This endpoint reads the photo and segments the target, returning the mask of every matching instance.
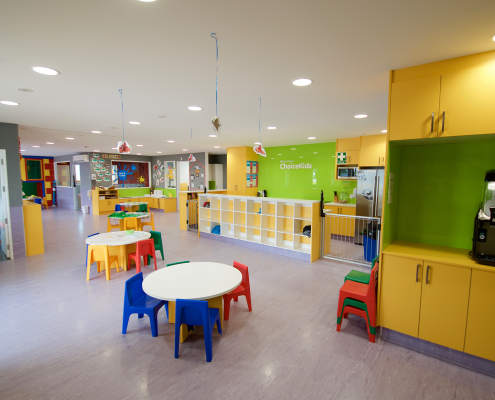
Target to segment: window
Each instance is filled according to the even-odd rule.
[[[77,164],[74,166],[75,178],[76,183],[80,183],[80,166],[81,165]]]
[[[70,168],[70,162],[57,162],[56,165],[56,177],[57,185],[60,186],[65,186],[70,187],[71,185]]]
[[[26,177],[28,181],[31,180],[43,180],[42,165],[42,160],[32,159],[25,159],[26,165]]]

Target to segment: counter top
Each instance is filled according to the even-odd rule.
[[[119,195],[119,200],[122,199],[131,199],[140,198],[138,199],[145,198],[159,198],[176,199],[176,197],[161,196],[157,196],[144,195],[142,196],[123,197],[120,197]]]
[[[198,191],[181,191],[178,193],[190,193],[205,194],[203,189]],[[207,190],[207,193],[224,192],[228,190],[226,189],[217,189],[213,190]]]
[[[343,203],[327,202],[329,203],[324,203],[324,206],[334,206],[341,207],[339,206],[346,207],[351,207],[356,208],[356,204],[354,203]]]
[[[249,200],[259,201],[272,202],[302,203],[311,204],[315,203],[319,203],[319,200],[296,199],[280,198],[265,197],[251,196],[231,195],[223,194],[218,194],[213,197],[234,199]],[[210,192],[206,193],[198,193],[202,196],[208,196]]]

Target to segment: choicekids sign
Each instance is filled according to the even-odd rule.
[[[294,161],[292,160],[290,161],[281,161],[280,168],[281,169],[310,169],[312,168],[312,164],[306,163],[294,163]]]

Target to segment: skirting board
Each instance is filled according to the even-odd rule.
[[[381,327],[381,339],[385,340],[429,356],[469,369],[495,378],[495,362],[459,351],[439,345],[392,330]]]
[[[311,260],[311,255],[307,253],[286,249],[281,248],[273,246],[232,238],[227,237],[205,232],[201,232],[200,237],[214,240],[226,243],[228,243],[244,247],[262,251],[298,259],[310,262]]]

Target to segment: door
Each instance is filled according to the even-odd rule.
[[[495,309],[493,305],[495,302],[495,272],[484,271],[473,269],[472,274],[469,304],[464,352],[480,357],[495,361],[495,344],[493,337],[495,330]]]
[[[2,149],[0,151],[0,228],[1,250],[7,258],[11,258],[10,250],[11,236],[11,230],[10,211],[8,194],[7,166],[6,151]],[[1,260],[4,257],[0,257]]]
[[[384,165],[385,149],[386,135],[375,135],[371,136],[361,136],[361,140],[360,161],[359,163],[360,167],[376,167]]]
[[[236,188],[238,176],[237,167],[238,162],[239,154],[228,148],[227,159],[227,192],[230,196],[232,194],[237,194]],[[245,172],[245,167],[243,171]]]
[[[368,170],[357,170],[357,178],[356,216],[373,217],[376,201],[375,196],[376,180],[377,170],[373,169]],[[355,232],[354,236],[355,240],[355,244],[362,244],[362,236],[359,232],[363,230],[362,222],[358,219],[356,219],[355,226]]]
[[[438,263],[424,262],[422,285],[421,308],[419,330],[419,338],[463,352],[464,347],[471,276],[471,269]]]
[[[438,136],[443,137],[488,134],[495,133],[495,95],[495,65],[490,65],[481,67],[463,70],[441,76],[440,116],[438,130]]]
[[[181,184],[185,183],[188,187],[189,185],[189,162],[187,161],[178,161],[176,165],[176,170],[178,173],[178,184],[176,189],[177,209],[178,210],[180,210],[180,193],[179,193],[181,186]],[[148,204],[150,208],[151,206],[151,199],[149,199]]]
[[[433,76],[424,78],[394,83],[392,85],[390,116],[390,125],[389,140],[396,140],[415,139],[437,137],[437,129],[440,95],[440,76]]]
[[[382,326],[414,337],[418,337],[420,315],[422,286],[421,284],[422,276],[423,260],[405,258],[387,254],[383,254],[381,270],[380,324]]]

